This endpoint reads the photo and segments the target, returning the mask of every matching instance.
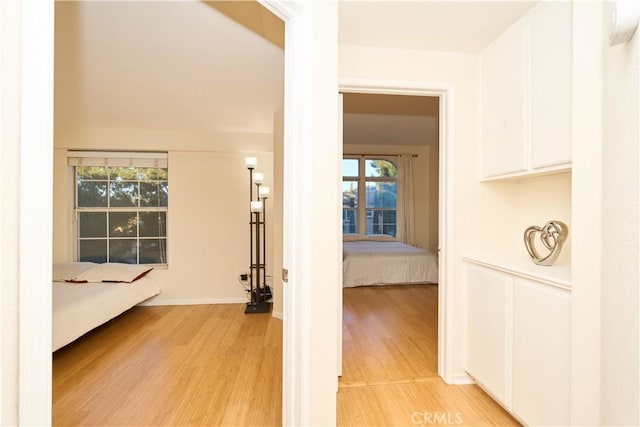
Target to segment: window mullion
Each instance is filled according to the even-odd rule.
[[[110,218],[109,211],[106,211],[106,225],[107,223],[106,232],[106,256],[107,262],[110,262],[110,232],[109,234],[110,226]],[[110,197],[108,197],[108,205],[110,201]]]
[[[136,263],[140,265],[140,211],[141,189],[141,184],[140,175],[138,174],[136,175],[137,181],[137,187],[136,204],[137,208],[136,215]]]
[[[365,168],[365,164],[366,160],[364,157],[360,159],[359,165],[358,188],[359,186],[358,199],[358,233],[363,235],[367,235],[366,210],[366,187]]]

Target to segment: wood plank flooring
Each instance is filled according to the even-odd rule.
[[[407,382],[421,378],[437,376],[437,285],[408,285],[406,286],[385,286],[345,288],[343,295],[343,375],[340,379],[341,385],[395,382]]]
[[[53,426],[151,426],[160,425],[183,426],[278,426],[282,424],[281,411],[282,322],[268,314],[244,315],[243,304],[189,306],[137,307],[55,353],[53,357]],[[436,373],[437,317],[437,285],[344,289],[344,374],[339,383],[337,419],[340,426],[367,426],[461,424],[466,425],[518,425],[512,418],[476,386],[450,386],[443,383]]]
[[[137,307],[54,354],[53,361],[53,425],[100,426],[185,425],[202,426],[225,425],[256,425],[273,426],[281,424],[281,365],[282,322],[268,314],[245,315],[242,304],[163,307]]]
[[[338,426],[400,426],[423,425],[496,425],[500,426],[519,425],[511,416],[476,385],[454,386],[445,384],[437,375],[437,285],[409,285],[403,286],[344,288],[343,337],[343,375],[339,381],[338,404]]]

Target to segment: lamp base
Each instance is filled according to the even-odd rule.
[[[266,313],[270,312],[272,308],[272,303],[270,302],[262,302],[257,304],[247,303],[246,306],[245,310],[245,314]]]

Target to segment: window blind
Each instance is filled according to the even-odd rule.
[[[102,166],[125,167],[168,168],[168,156],[166,152],[116,152],[94,151],[67,151],[68,166]]]

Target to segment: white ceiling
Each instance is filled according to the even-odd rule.
[[[472,53],[479,52],[496,37],[529,9],[536,1],[437,1],[424,0],[420,1],[344,1],[339,3],[339,40],[340,44],[374,46],[395,48],[466,52]]]
[[[206,3],[197,1],[171,2],[157,1],[135,2],[88,2],[56,2],[56,125],[72,125],[80,123],[86,126],[207,131],[271,133],[273,113],[283,102],[283,50]]]
[[[136,2],[106,1],[60,2],[56,3],[55,88],[56,127],[73,126],[185,130],[197,132],[271,133],[274,112],[283,104],[283,75],[282,24],[255,2],[150,1]],[[339,6],[339,43],[400,48],[477,52],[531,6],[531,2],[342,1]],[[347,132],[361,132],[361,141],[425,141],[419,132],[434,132],[433,117],[430,123],[416,117],[398,118],[399,114],[386,112],[386,119],[374,112],[354,112]],[[383,134],[382,124],[400,119],[403,138]]]
[[[398,145],[421,146],[438,143],[439,139],[439,99],[435,97],[362,94],[344,93],[343,140],[344,144],[387,145]]]
[[[339,4],[339,43],[349,45],[360,45],[407,49],[419,49],[476,53],[480,51],[530,8],[536,2],[524,1],[501,2],[415,1],[346,1]],[[381,95],[365,95],[365,99],[355,101],[359,95],[345,93],[345,104],[343,122],[343,140],[345,144],[389,145],[395,144],[421,146],[438,143],[439,134],[437,98],[385,96]]]

